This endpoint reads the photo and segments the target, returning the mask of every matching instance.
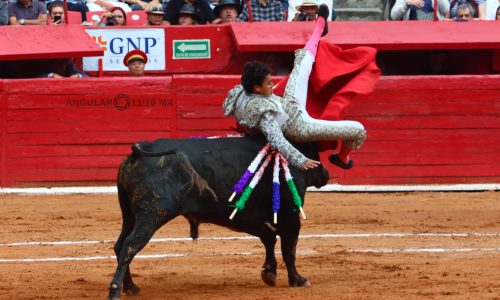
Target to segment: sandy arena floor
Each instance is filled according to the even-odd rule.
[[[187,239],[190,230],[187,222],[180,217],[162,228],[133,262],[131,268],[136,283],[142,290],[140,295],[133,298],[122,294],[122,299],[387,299],[500,299],[500,192],[448,193],[307,193],[305,210],[309,220],[304,221],[298,248],[297,266],[300,273],[311,281],[312,288],[289,288],[287,282],[286,270],[280,256],[277,287],[270,288],[259,279],[264,250],[258,239],[240,239],[244,234],[205,224],[200,227],[200,239],[196,244]],[[108,286],[116,267],[112,247],[121,227],[121,217],[116,195],[27,196],[3,195],[0,199],[0,299],[106,299]],[[216,237],[234,237],[234,239],[212,239]]]

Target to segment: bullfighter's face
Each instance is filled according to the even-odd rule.
[[[255,85],[254,88],[254,93],[259,94],[264,96],[268,96],[272,95],[273,91],[273,84],[272,79],[270,74],[268,74],[264,79],[261,85]]]

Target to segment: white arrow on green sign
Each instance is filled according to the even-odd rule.
[[[201,40],[173,40],[173,59],[210,59],[210,40],[206,39]]]

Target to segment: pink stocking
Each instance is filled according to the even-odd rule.
[[[311,36],[305,46],[305,49],[309,51],[313,56],[314,57],[316,56],[318,45],[325,26],[325,19],[321,17],[317,17],[316,24],[313,32]]]

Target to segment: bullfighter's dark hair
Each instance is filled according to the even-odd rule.
[[[253,87],[256,85],[262,85],[266,76],[270,74],[271,72],[270,68],[266,65],[256,61],[253,61],[245,63],[243,73],[241,77],[241,83],[243,87],[247,93],[253,93]]]

